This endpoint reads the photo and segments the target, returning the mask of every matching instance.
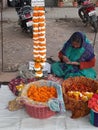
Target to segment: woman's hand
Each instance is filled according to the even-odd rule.
[[[80,63],[78,62],[71,62],[73,66],[74,65],[80,65]]]
[[[68,63],[66,62],[70,62],[70,60],[65,56],[63,56],[63,62]]]
[[[80,63],[78,62],[66,62],[66,64],[76,65],[80,65]]]

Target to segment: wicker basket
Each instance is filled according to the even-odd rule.
[[[37,81],[27,84],[23,90],[21,95],[23,102],[24,100],[25,109],[26,107],[26,112],[32,117],[41,119],[48,118],[56,114],[56,112],[51,110],[47,104],[48,103],[41,103],[35,102],[32,100],[28,99],[27,95],[27,91],[31,84],[33,84],[37,86],[38,87],[45,85],[50,86],[54,86],[56,88],[57,92],[57,95],[59,93],[60,89],[58,89],[62,87],[61,86],[55,82],[47,80],[40,80],[38,81]],[[60,96],[56,97],[59,98],[59,97]],[[63,95],[62,98],[63,100]]]
[[[56,114],[56,112],[52,111],[51,111],[49,107],[45,106],[41,105],[43,106],[33,105],[31,105],[27,103],[25,103],[25,107],[28,114],[32,117],[41,119],[48,118]]]
[[[75,100],[74,98],[68,96],[67,93],[69,87],[69,91],[73,83],[76,83],[78,85],[82,84],[92,88],[92,89],[95,94],[96,90],[98,90],[98,82],[92,79],[84,77],[73,77],[69,78],[62,83],[63,94],[65,106],[67,110],[71,110],[72,112],[72,116],[70,117],[75,118],[82,117],[88,114],[89,114],[90,110],[88,107],[88,101],[79,100]],[[77,91],[79,91],[78,89]]]

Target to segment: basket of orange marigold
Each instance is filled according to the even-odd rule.
[[[48,118],[54,115],[61,110],[62,105],[63,107],[63,113],[65,110],[63,100],[62,91],[61,86],[55,82],[47,80],[37,80],[39,81],[32,82],[26,85],[25,86],[21,93],[21,97],[20,95],[19,100],[23,102],[27,113],[32,117],[41,119]],[[54,103],[57,103],[55,102],[53,102],[52,106],[51,103],[52,99],[59,102],[58,104],[59,110],[52,109],[53,107],[55,108],[55,105],[58,105],[56,104],[53,106]],[[56,108],[57,109],[57,106]]]

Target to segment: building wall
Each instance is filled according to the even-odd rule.
[[[58,0],[45,0],[45,5],[47,6],[51,6],[49,7],[53,6],[57,6]],[[64,1],[64,5],[67,6],[72,6],[72,4],[73,0],[62,0]],[[90,0],[94,3],[97,1],[95,0]]]
[[[45,0],[45,6],[48,7],[46,6],[51,7],[57,7],[58,0]]]
[[[50,7],[54,7],[57,6],[57,1],[59,0],[45,0],[45,6],[48,7],[46,6]],[[72,1],[74,0],[64,0],[65,6],[68,6],[66,5],[71,6],[72,6]],[[7,0],[3,0],[3,8],[7,7]],[[95,0],[90,0],[94,3],[97,1]],[[0,1],[1,1],[2,0],[0,0]]]
[[[72,2],[75,0],[63,0],[66,7],[67,6],[72,6]],[[94,3],[97,1],[95,0],[89,0],[92,1]]]
[[[63,0],[66,2],[72,2],[74,0]],[[96,0],[91,0],[92,2],[96,2]]]

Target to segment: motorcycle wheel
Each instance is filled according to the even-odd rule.
[[[84,23],[88,23],[86,22],[88,21],[85,15],[84,10],[83,8],[80,8],[78,12],[78,14],[81,19]]]
[[[33,28],[30,28],[29,35],[32,39],[33,37]]]

